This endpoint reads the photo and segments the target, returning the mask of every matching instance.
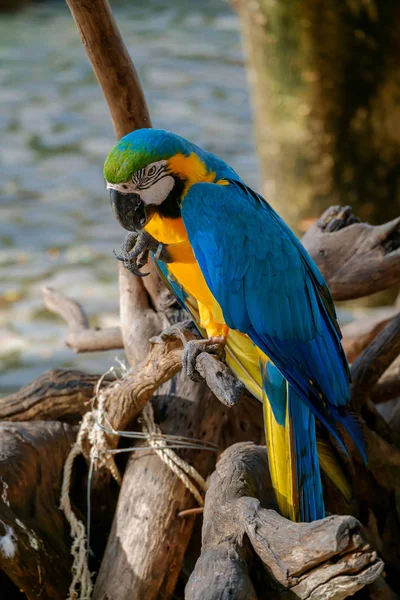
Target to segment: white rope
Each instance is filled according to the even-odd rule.
[[[148,441],[149,445],[153,448],[162,461],[166,464],[185,485],[195,498],[199,506],[203,506],[204,502],[203,498],[197,487],[194,485],[187,475],[190,475],[199,485],[204,492],[207,490],[207,483],[199,473],[190,465],[178,456],[173,450],[166,448],[162,448],[162,442],[158,439],[154,439],[153,434],[161,434],[161,430],[155,422],[153,408],[149,402],[143,409],[141,417],[143,430],[149,434]]]
[[[68,456],[64,466],[60,505],[71,528],[71,536],[73,540],[71,548],[71,553],[73,557],[72,574],[72,579],[67,600],[90,600],[93,587],[90,572],[89,572],[86,553],[87,545],[85,526],[82,521],[78,519],[72,509],[69,493],[70,488],[73,464],[76,457],[82,453],[82,440],[87,435],[89,426],[89,418],[90,412],[84,418],[78,434],[77,439]],[[78,584],[81,588],[78,596],[77,590]]]
[[[207,484],[203,477],[190,465],[176,454],[171,448],[181,448],[218,450],[214,444],[180,436],[164,435],[154,419],[154,413],[151,403],[146,403],[139,420],[142,424],[142,432],[121,432],[114,429],[108,418],[105,408],[106,393],[100,389],[104,379],[109,373],[117,375],[113,366],[99,380],[96,386],[92,410],[84,415],[76,440],[68,456],[64,466],[60,505],[70,526],[72,540],[71,553],[73,557],[72,579],[67,600],[90,600],[93,589],[88,563],[88,538],[84,524],[73,512],[69,496],[73,464],[76,457],[82,454],[87,456],[86,446],[89,441],[90,447],[89,457],[91,462],[88,481],[88,499],[90,495],[90,481],[93,467],[98,468],[102,466],[108,468],[115,480],[120,484],[122,479],[113,457],[114,453],[122,451],[135,451],[145,449],[136,447],[118,450],[109,448],[106,434],[134,438],[145,439],[160,458],[183,483],[192,494],[200,506],[205,505],[201,492],[207,491]],[[125,365],[118,360],[123,376],[106,388],[108,396],[110,390],[120,386],[120,382],[129,372]],[[88,532],[90,527],[90,504],[88,500]]]

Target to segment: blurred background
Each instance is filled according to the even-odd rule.
[[[71,366],[99,373],[111,366],[118,352],[74,355],[64,344],[66,327],[62,320],[44,310],[41,289],[46,285],[57,287],[84,305],[94,326],[114,326],[119,322],[117,265],[111,250],[119,248],[125,233],[112,216],[102,174],[103,161],[115,142],[109,113],[82,46],[75,24],[65,3],[60,2],[26,4],[19,12],[0,15],[0,123],[1,133],[0,166],[1,195],[0,240],[1,281],[0,294],[0,393],[14,391],[48,369]],[[112,8],[143,85],[154,126],[175,131],[224,158],[253,186],[258,186],[257,160],[253,140],[247,85],[239,34],[239,18],[225,0],[173,0],[169,2],[146,0],[112,2]]]
[[[347,0],[284,1],[280,0],[145,0],[113,0],[111,6],[140,77],[154,126],[174,131],[218,155],[232,165],[250,186],[258,189],[299,234],[303,231],[331,204],[350,204],[358,216],[373,223],[386,222],[400,213],[400,4],[397,0]],[[109,114],[65,1],[0,0],[0,190],[0,263],[2,275],[0,285],[0,394],[13,391],[50,368],[72,366],[98,373],[108,368],[118,352],[75,355],[64,345],[66,325],[43,308],[41,288],[52,285],[83,304],[94,326],[118,325],[118,287],[116,262],[111,250],[118,249],[125,233],[113,219],[102,179],[102,162],[115,142]],[[339,309],[342,322],[363,311],[371,299]],[[394,290],[371,301],[379,304],[394,299]]]

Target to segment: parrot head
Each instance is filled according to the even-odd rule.
[[[122,138],[112,150],[105,161],[104,174],[113,212],[122,226],[129,231],[141,230],[157,212],[163,218],[179,218],[182,200],[188,188],[194,183],[200,181],[215,181],[215,173],[207,165],[207,153],[178,135],[167,131],[155,129],[139,129]]]

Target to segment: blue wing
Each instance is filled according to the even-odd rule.
[[[257,346],[268,355],[293,388],[342,444],[336,425],[338,421],[343,423],[357,444],[364,458],[366,454],[362,435],[354,417],[347,406],[349,399],[349,374],[347,362],[340,341],[340,333],[331,297],[320,272],[304,248],[284,222],[262,198],[238,181],[230,181],[228,186],[206,183],[195,184],[189,191],[182,204],[182,216],[196,258],[210,289],[221,308],[227,325],[248,335]]]

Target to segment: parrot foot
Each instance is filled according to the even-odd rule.
[[[114,255],[119,261],[123,262],[124,266],[131,272],[136,275],[142,277],[149,275],[149,273],[143,273],[138,270],[148,263],[148,255],[149,251],[154,252],[156,260],[161,260],[168,263],[168,252],[165,245],[161,243],[148,233],[144,231],[139,232],[129,232],[122,243],[120,254],[113,251]]]
[[[225,346],[226,338],[223,336],[216,336],[206,339],[196,340],[192,340],[186,343],[184,349],[182,357],[182,363],[183,369],[190,379],[194,381],[202,381],[203,379],[197,371],[196,368],[196,360],[199,355],[204,352],[218,356],[219,359],[223,361],[225,358]]]

